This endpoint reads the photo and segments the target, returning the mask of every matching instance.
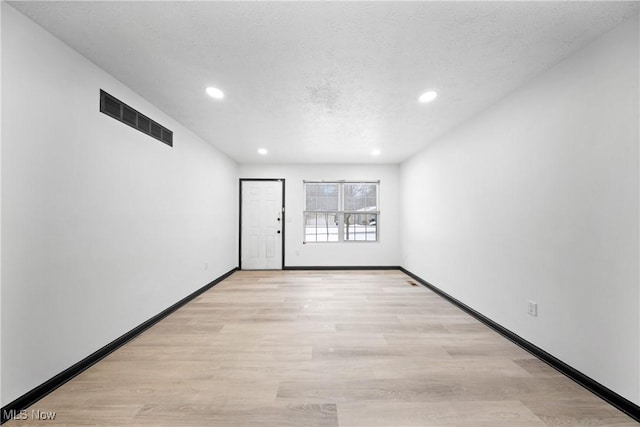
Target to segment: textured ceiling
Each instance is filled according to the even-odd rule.
[[[601,34],[638,13],[638,2],[150,2],[28,2],[10,2],[13,6],[196,133],[240,163],[267,162],[300,163],[394,163],[403,161],[439,136],[460,124]],[[428,105],[417,104],[418,95],[431,88],[439,92],[438,100]],[[219,102],[205,95],[206,86],[220,87],[227,98]],[[268,148],[270,155],[263,157],[255,153],[258,147]],[[383,152],[377,158],[369,154],[376,147]]]

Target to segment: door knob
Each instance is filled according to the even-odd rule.
[[[277,234],[280,234],[282,232],[279,230],[278,229]]]

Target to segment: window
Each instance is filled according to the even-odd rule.
[[[328,182],[320,182],[304,181],[304,197],[305,201],[304,216],[304,242],[350,242],[354,241],[371,242],[378,242],[379,209],[378,211],[379,182],[348,182],[344,181]]]

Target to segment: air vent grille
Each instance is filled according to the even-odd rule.
[[[156,138],[161,139],[162,134],[162,130],[161,126],[154,122],[151,122],[151,135],[155,137]]]
[[[100,111],[162,142],[173,147],[173,132],[147,117],[141,113],[102,90],[100,90]]]
[[[139,115],[141,116],[138,116],[138,121],[137,128],[143,132],[145,133],[149,133],[150,125],[150,121],[144,116]]]
[[[137,112],[134,110],[126,106],[123,106],[123,121],[128,124],[132,126],[137,126]]]
[[[170,131],[166,129],[163,129],[162,134],[162,140],[166,143],[172,146],[173,138],[173,133]]]
[[[109,97],[105,97],[104,104],[104,112],[117,118],[119,118],[121,113],[121,105],[115,98]]]

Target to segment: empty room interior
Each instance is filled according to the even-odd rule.
[[[640,3],[636,1],[431,1],[419,2],[1,1],[1,423],[8,425],[270,426],[633,426],[640,422]]]

